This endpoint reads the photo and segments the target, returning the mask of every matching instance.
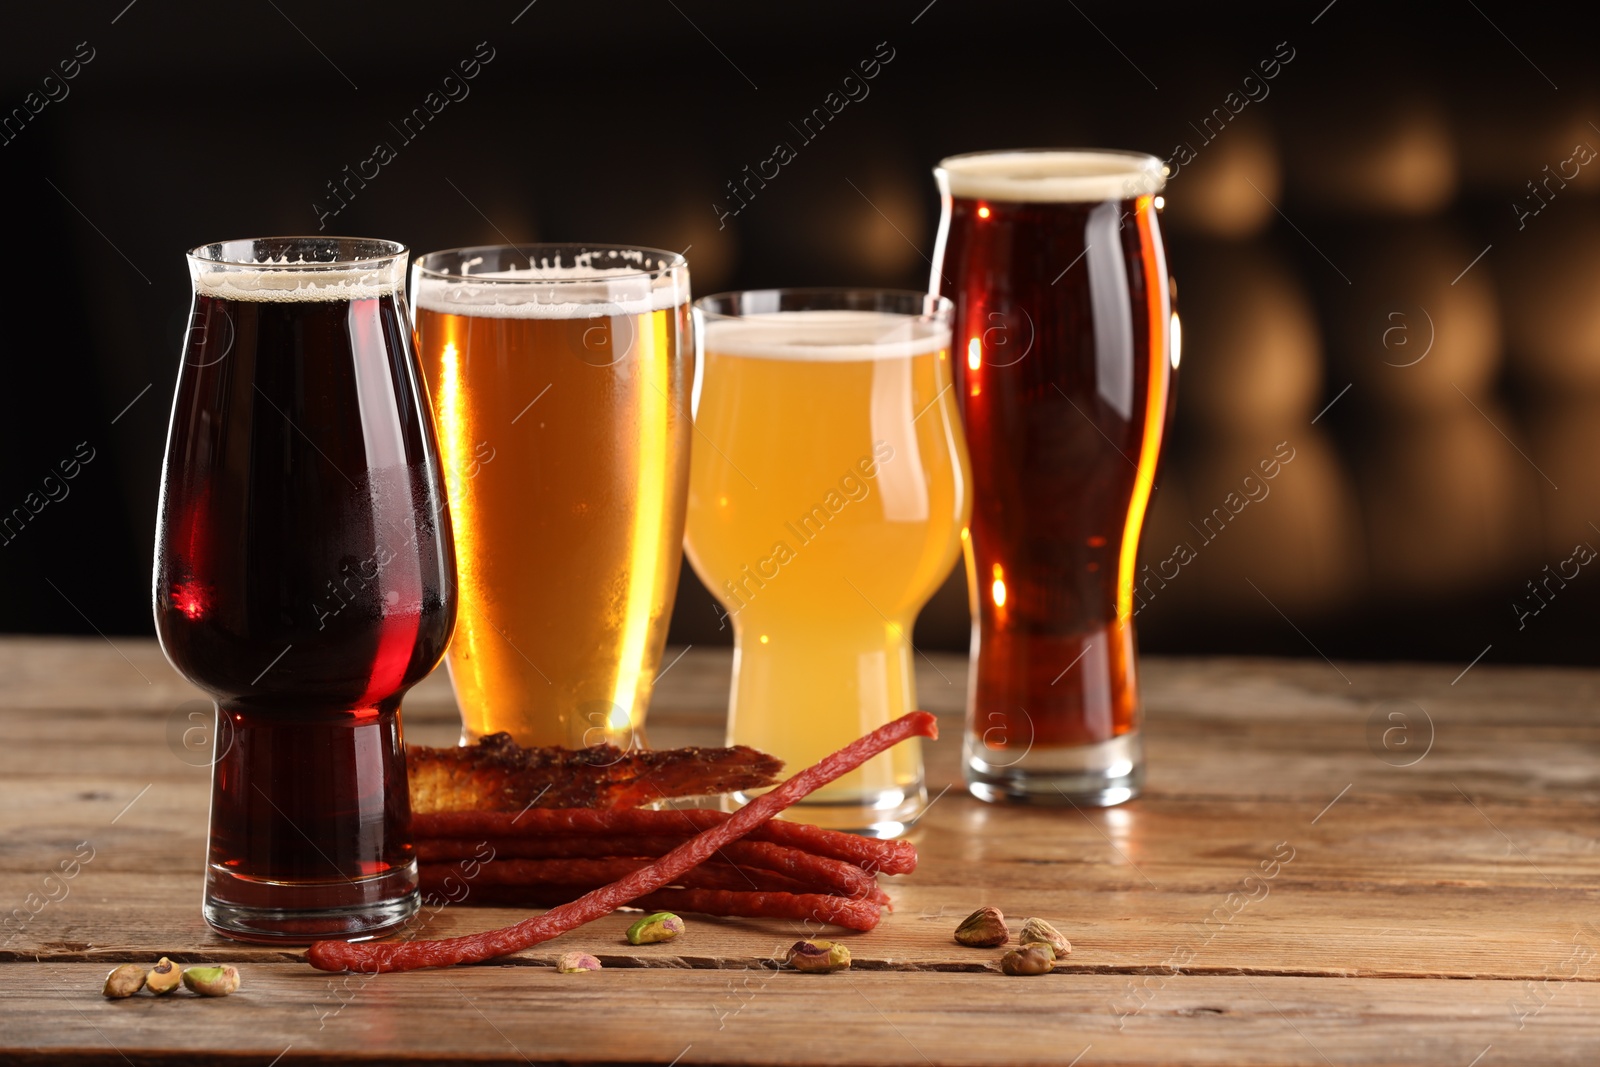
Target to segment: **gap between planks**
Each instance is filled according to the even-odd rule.
[[[1476,974],[1388,970],[1275,967],[1203,966],[1175,969],[1158,965],[1121,965],[1068,962],[1057,962],[1050,975],[1110,975],[1182,977],[1245,977],[1378,980],[1429,980],[1515,982],[1540,981],[1550,976],[1544,970],[1522,974]],[[773,959],[757,957],[646,956],[592,952],[604,967],[625,970],[783,970]],[[865,972],[940,973],[999,973],[998,958],[968,961],[918,961],[854,957],[851,970]],[[110,965],[125,962],[148,963],[148,953],[109,949],[102,951],[77,951],[46,955],[0,951],[0,967],[22,963],[89,963]],[[445,973],[512,967],[539,969],[555,967],[557,954],[506,957],[463,967],[423,969]],[[268,951],[237,962],[240,967],[285,963],[306,965],[303,954]],[[180,964],[208,962],[227,953],[183,952],[169,954]],[[1568,981],[1591,983],[1600,982],[1600,974],[1571,976]]]

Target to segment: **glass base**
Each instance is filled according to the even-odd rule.
[[[990,762],[996,757],[1008,758],[1006,751],[990,749],[971,736],[966,737],[963,770],[969,793],[988,802],[1006,801],[1044,805],[1109,807],[1125,802],[1139,795],[1145,778],[1141,733],[1134,731],[1093,745],[1057,747],[1035,746],[1011,763]]]
[[[824,801],[802,801],[790,807],[782,816],[828,829],[854,833],[862,836],[885,839],[896,838],[907,832],[928,806],[928,795],[924,778],[920,777],[907,787],[884,790],[858,798]],[[748,803],[756,794],[734,793],[734,800],[740,805]]]
[[[382,875],[345,882],[308,885],[262,882],[245,879],[214,867],[209,873],[203,909],[204,920],[217,933],[238,941],[267,944],[307,944],[319,940],[361,941],[381,936],[408,921],[420,908],[415,863]]]

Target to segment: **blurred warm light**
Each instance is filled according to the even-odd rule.
[[[1429,214],[1446,206],[1455,193],[1457,178],[1456,147],[1443,109],[1431,99],[1416,97],[1373,110],[1343,106],[1302,124],[1291,160],[1291,181],[1306,198],[1323,206],[1366,212]]]
[[[1574,145],[1594,145],[1593,101],[1578,97],[1563,101],[1554,100],[1536,109],[1527,108],[1519,101],[1508,99],[1500,86],[1491,80],[1479,86],[1458,88],[1452,93],[1454,108],[1460,114],[1472,116],[1472,121],[1457,124],[1462,182],[1478,190],[1491,190],[1497,200],[1507,189],[1519,190],[1526,196],[1526,182],[1531,179],[1538,183],[1556,171],[1572,190],[1593,191],[1600,186],[1600,168],[1586,165],[1576,168],[1563,164],[1571,155]],[[1528,165],[1537,159],[1535,169]]]
[[[1489,254],[1489,259],[1504,254],[1504,259],[1495,264],[1480,263],[1461,280],[1462,286],[1475,276],[1496,278],[1504,294],[1508,347],[1515,355],[1519,375],[1542,391],[1552,394],[1578,390],[1592,395],[1600,391],[1600,301],[1594,300],[1600,281],[1600,211],[1575,197],[1556,201],[1550,211],[1530,221],[1524,231]],[[1487,265],[1497,269],[1479,275]],[[1600,160],[1588,165],[1600,170]]]
[[[1177,312],[1173,312],[1171,316],[1170,337],[1170,358],[1171,366],[1175,371],[1179,368],[1181,360],[1182,338],[1181,322]]]
[[[1184,452],[1184,482],[1180,513],[1160,520],[1171,533],[1160,544],[1163,556],[1172,553],[1171,544],[1186,543],[1206,561],[1190,589],[1187,576],[1164,590],[1141,584],[1141,595],[1156,591],[1151,610],[1162,608],[1164,598],[1186,598],[1197,610],[1277,620],[1277,609],[1297,620],[1300,612],[1329,610],[1364,594],[1363,508],[1344,462],[1325,428],[1329,419],[1309,426],[1310,415],[1236,423],[1234,436],[1212,432]],[[1191,379],[1210,369],[1198,353],[1190,362]],[[1238,517],[1230,514],[1229,493],[1237,502],[1255,497]],[[1162,489],[1154,498],[1159,508],[1172,489],[1164,476]],[[1261,464],[1264,460],[1277,477],[1266,479]],[[1261,593],[1243,579],[1247,574]],[[1187,379],[1179,392],[1188,394]]]
[[[977,214],[979,218],[985,219],[989,218],[991,214],[990,209],[986,206],[980,206],[977,210]]]
[[[1153,201],[1154,207],[1158,210],[1164,209],[1166,204],[1164,196],[1156,196]]]
[[[1004,607],[1007,595],[1006,587],[1003,578],[1003,567],[997,563],[992,566],[993,581],[991,589],[993,602],[998,607]]]
[[[877,172],[855,180],[856,190],[843,184],[839,193],[842,203],[854,202],[850,209],[837,215],[832,226],[806,224],[807,236],[836,255],[840,246],[850,247],[872,272],[883,277],[896,277],[916,267],[926,267],[918,249],[924,247],[928,237],[922,204],[922,172],[909,166],[891,168],[886,165]]]
[[[769,644],[769,639],[768,635],[763,634],[759,636],[759,640],[761,644]]]
[[[1183,280],[1186,341],[1193,346],[1180,404],[1197,424],[1236,436],[1247,427],[1281,426],[1302,418],[1307,424],[1327,398],[1322,397],[1323,371],[1321,331],[1309,296],[1295,270],[1278,255],[1261,245],[1216,246],[1203,271],[1186,274]]]
[[[1558,397],[1553,395],[1542,399],[1540,416],[1528,426],[1530,459],[1560,488],[1560,492],[1542,492],[1539,497],[1544,513],[1545,556],[1540,562],[1557,570],[1574,551],[1576,537],[1593,544],[1592,537],[1581,537],[1593,517],[1595,501],[1600,500],[1600,466],[1592,458],[1600,454],[1600,397],[1591,392],[1570,391]],[[1534,576],[1531,572],[1521,576],[1522,582]],[[1537,485],[1548,488],[1541,478]]]
[[[1490,397],[1478,397],[1477,410],[1457,397],[1457,404],[1432,410],[1408,410],[1381,428],[1366,431],[1373,453],[1364,454],[1357,474],[1366,511],[1368,568],[1375,586],[1397,597],[1434,597],[1469,586],[1484,575],[1509,573],[1525,547],[1519,516],[1538,512],[1540,488],[1557,497],[1575,487],[1562,481],[1559,495],[1508,446],[1501,428],[1517,439],[1517,448],[1528,450],[1514,419]],[[1588,528],[1586,524],[1570,528],[1569,541]],[[1509,604],[1521,589],[1509,582]]]
[[[684,172],[677,175],[675,192],[665,197],[669,206],[664,209],[652,198],[641,198],[625,205],[608,206],[618,231],[646,235],[638,239],[651,246],[683,253],[689,264],[695,292],[713,292],[726,287],[732,279],[738,258],[737,225],[743,219],[732,217],[719,220],[716,210],[707,210],[702,193],[706,187],[717,188],[719,179],[709,174]],[[729,198],[724,194],[720,198],[725,205]]]
[[[1483,249],[1448,224],[1392,222],[1345,258],[1342,265],[1351,276],[1362,280],[1326,319],[1334,354],[1365,401],[1405,412],[1462,408],[1462,394],[1480,403],[1492,394],[1503,364],[1501,315],[1487,262],[1462,272]],[[1530,345],[1517,348],[1521,371],[1533,369]]]
[[[1173,181],[1174,199],[1163,215],[1162,225],[1232,239],[1255,235],[1277,217],[1272,202],[1281,203],[1282,170],[1279,149],[1266,124],[1243,116],[1212,143],[1197,146],[1199,155],[1194,164],[1183,166]]]
[[[974,337],[969,340],[967,357],[968,365],[971,370],[975,371],[979,369],[981,364],[981,348],[979,338]]]

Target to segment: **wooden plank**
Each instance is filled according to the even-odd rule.
[[[414,1063],[552,1061],[586,1063],[953,1065],[1190,1063],[1235,1065],[1592,1063],[1600,1049],[1594,1018],[1600,1007],[1600,986],[1588,981],[1553,985],[1540,1012],[1518,1017],[1519,987],[1507,982],[1174,976],[1151,988],[1135,1013],[1123,977],[1058,973],[1024,980],[995,974],[845,973],[821,976],[746,967],[715,971],[615,970],[564,976],[549,968],[489,967],[336,980],[286,963],[246,967],[240,992],[223,1000],[201,1000],[182,993],[107,1003],[97,993],[104,969],[90,964],[43,964],[30,968],[30,982],[0,985],[0,1014],[7,1019],[7,1045],[37,1049],[35,1063],[69,1055],[80,1062],[117,1064],[203,1052],[207,1062],[322,1063],[351,1058]]]
[[[924,859],[914,876],[886,880],[898,908],[861,946],[868,956],[939,967],[963,958],[948,939],[955,922],[978,904],[994,904],[1013,916],[1038,914],[1057,921],[1079,947],[1071,966],[1134,971],[1159,967],[1183,946],[1202,946],[1205,968],[1260,973],[1378,974],[1529,977],[1545,966],[1548,944],[1565,942],[1588,912],[1600,873],[1600,858],[1588,843],[1593,810],[1577,803],[1530,808],[1440,801],[1420,819],[1416,808],[1348,794],[1319,818],[1315,807],[1266,811],[1257,803],[1147,800],[1126,809],[1091,813],[1043,809],[997,809],[954,793],[937,803],[915,835]],[[0,901],[47,896],[45,877],[84,840],[95,851],[60,901],[40,910],[0,958],[144,958],[190,945],[221,944],[198,924],[197,885],[205,831],[205,774],[197,769],[187,784],[159,783],[122,811],[139,789],[138,778],[99,793],[75,793],[71,778],[0,784],[0,799],[24,824],[0,849]],[[512,917],[511,912],[470,909],[451,923],[478,930]],[[733,924],[716,953],[749,956],[748,925]],[[246,947],[241,959],[268,951]]]
[[[1336,671],[1320,661],[1144,660],[1151,797],[1316,798],[1350,785],[1358,793],[1451,795],[1458,783],[1467,793],[1526,804],[1551,799],[1600,803],[1600,721],[1593,715],[1600,675],[1572,669],[1475,667],[1455,686],[1448,668],[1400,665],[1348,665]],[[0,698],[0,775],[12,778],[69,766],[86,777],[126,770],[142,753],[146,776],[183,767],[167,746],[168,719],[197,708],[200,695],[168,667],[153,642],[122,638],[115,650],[97,639],[7,639],[0,642],[0,674],[9,684]],[[662,677],[648,726],[652,744],[719,743],[732,658],[726,649],[694,649]],[[917,659],[921,703],[944,718],[944,740],[930,748],[930,774],[949,781],[956,773],[965,686],[964,658],[941,654]],[[442,670],[417,687],[406,701],[407,737],[426,744],[453,744],[459,720]],[[1392,713],[1408,715],[1413,729],[1394,734],[1425,752],[1415,765],[1403,766],[1414,750],[1386,750],[1369,735],[1369,720]],[[134,668],[154,681],[146,686]]]
[[[201,702],[148,641],[4,638],[0,643],[0,808],[9,816],[0,849],[0,1062],[154,1062],[184,1049],[264,1064],[293,1043],[293,1060],[397,1059],[609,1062],[1066,1063],[1090,1044],[1082,1064],[1189,1061],[1237,1063],[1582,1062],[1593,1060],[1600,865],[1591,830],[1600,788],[1600,725],[1591,720],[1600,672],[1476,667],[1464,676],[1442,668],[1237,660],[1146,661],[1150,782],[1145,798],[1109,812],[983,805],[956,788],[941,798],[914,834],[925,859],[913,877],[887,881],[898,907],[874,933],[848,936],[858,964],[847,977],[772,974],[767,961],[805,930],[794,923],[696,919],[683,942],[632,949],[617,915],[496,966],[359,981],[360,995],[329,1021],[341,998],[291,951],[239,945],[209,934],[197,915],[209,772],[169,736]],[[948,938],[955,921],[980,902],[1055,919],[1076,946],[1057,973],[1027,982],[989,973],[998,951],[963,949]],[[94,994],[106,966],[160,955],[245,964],[249,990],[225,1002],[104,1002]],[[726,704],[728,653],[694,649],[662,678],[649,728],[653,744],[717,743]],[[931,782],[954,781],[959,759],[964,662],[939,655],[918,665],[924,704],[942,713],[943,740],[927,747]],[[452,744],[459,723],[442,673],[418,687],[406,704],[409,741]],[[486,929],[519,915],[503,909],[449,908],[427,917],[426,937]],[[600,976],[555,976],[547,964],[568,946],[596,952],[610,967]],[[1371,728],[1406,715],[1409,749],[1386,746]],[[46,878],[86,842],[93,853],[70,880]]]

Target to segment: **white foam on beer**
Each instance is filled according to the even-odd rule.
[[[358,300],[398,294],[400,287],[400,277],[395,269],[345,269],[327,270],[274,268],[266,263],[258,270],[233,268],[201,270],[195,278],[199,292],[212,297],[247,302],[321,302]]]
[[[1129,199],[1162,191],[1167,177],[1161,160],[1144,154],[1118,151],[1032,150],[976,153],[943,159],[934,172],[941,191],[960,198],[1010,202],[1096,202],[1114,199]]]
[[[798,361],[833,362],[903,359],[949,348],[951,335],[948,325],[912,316],[874,311],[846,310],[794,310],[725,318],[707,317],[704,330],[704,348],[719,355]]]
[[[677,307],[689,298],[679,272],[665,271],[654,277],[629,267],[610,268],[566,266],[522,268],[443,277],[417,275],[414,300],[417,307],[444,314],[513,319],[572,319],[641,314]]]

